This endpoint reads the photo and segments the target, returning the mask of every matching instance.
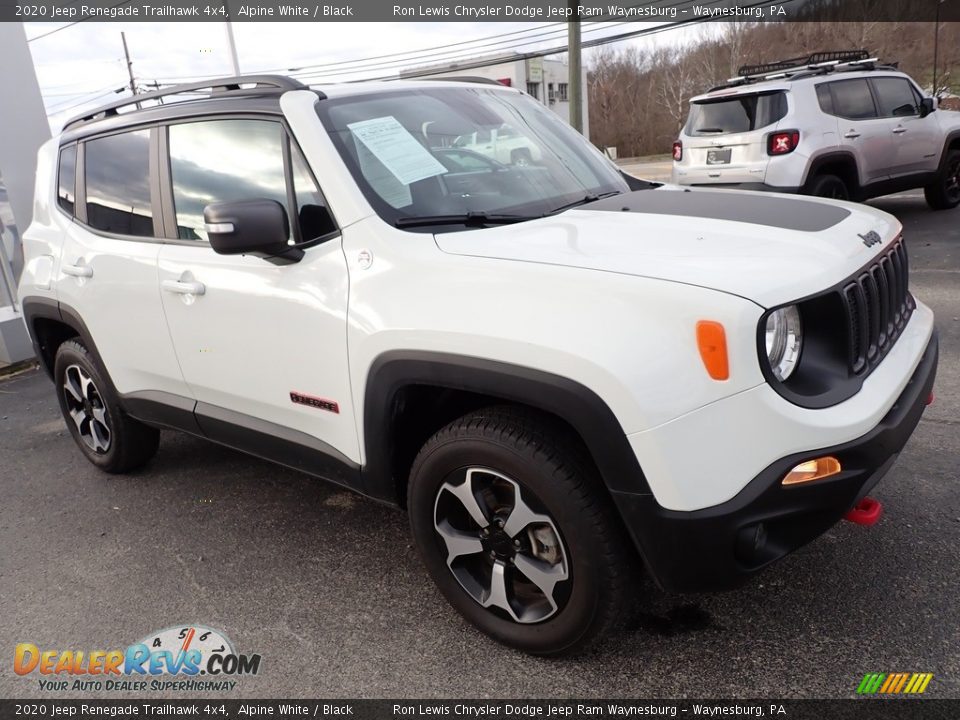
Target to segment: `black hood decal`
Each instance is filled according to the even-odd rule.
[[[761,195],[750,195],[724,191],[691,191],[648,190],[633,192],[611,197],[588,204],[581,209],[585,211],[613,211],[673,215],[748,223],[796,231],[819,232],[834,226],[851,215],[849,210],[819,202],[786,198],[771,194]]]

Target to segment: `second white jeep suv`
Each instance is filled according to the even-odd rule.
[[[441,592],[470,622],[504,643],[543,655],[575,650],[616,622],[635,597],[634,572],[644,566],[663,587],[680,592],[729,588],[824,532],[854,507],[888,470],[917,424],[935,380],[937,342],[932,312],[909,293],[906,243],[897,219],[875,209],[833,201],[657,186],[626,176],[554,114],[518,90],[494,84],[412,81],[308,88],[286,77],[224,79],[134,98],[145,106],[165,95],[190,92],[186,100],[133,110],[129,99],[77,118],[40,150],[33,222],[24,234],[26,265],[18,291],[36,352],[52,379],[69,430],[85,458],[108,473],[127,472],[147,463],[158,449],[159,428],[174,428],[318,476],[407,510],[417,548]],[[522,129],[533,162],[506,165],[451,146],[452,139],[504,126]]]
[[[960,113],[937,109],[935,99],[926,97],[910,77],[890,66],[879,65],[864,51],[841,51],[741,68],[738,76],[725,85],[691,99],[689,118],[673,148],[673,181],[680,185],[726,187],[798,193],[840,199],[861,200],[914,188],[922,188],[932,209],[950,209],[960,204]]]

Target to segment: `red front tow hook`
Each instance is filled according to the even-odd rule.
[[[934,404],[935,400],[935,395],[933,391],[932,390],[929,394],[925,404],[928,406]]]
[[[883,506],[879,501],[871,497],[867,496],[860,500],[857,505],[846,513],[844,519],[853,523],[864,526],[873,526],[878,522],[883,511]]]

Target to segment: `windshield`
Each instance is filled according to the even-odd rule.
[[[445,227],[437,218],[450,218],[450,225],[483,226],[482,217],[535,218],[601,196],[629,190],[616,168],[581,136],[540,103],[518,93],[488,88],[437,88],[372,93],[319,102],[318,112],[351,174],[378,214],[387,222],[408,228],[419,227],[414,218],[431,218],[432,222],[421,227],[435,232]],[[456,220],[470,216],[471,222]]]
[[[685,133],[691,136],[735,133],[750,131],[768,126],[783,118],[787,112],[786,94],[782,91],[764,94],[750,94],[692,103]]]

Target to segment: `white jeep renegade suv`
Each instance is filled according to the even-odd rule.
[[[683,185],[725,187],[795,193],[840,199],[859,200],[921,187],[931,209],[950,209],[960,204],[960,113],[937,109],[934,98],[925,97],[912,78],[890,66],[879,65],[863,51],[841,51],[740,68],[739,76],[703,95],[692,98],[688,120],[673,148],[673,182]]]
[[[133,110],[128,99],[71,121],[39,154],[34,219],[24,236],[26,263],[19,291],[37,355],[51,377],[70,431],[86,458],[106,472],[123,473],[147,463],[158,449],[159,428],[174,428],[318,476],[408,510],[416,546],[439,589],[462,615],[501,642],[541,655],[570,652],[602,634],[633,599],[631,577],[643,565],[661,586],[678,592],[729,588],[825,531],[847,513],[888,470],[918,422],[933,384],[938,353],[933,316],[908,290],[907,252],[898,221],[883,212],[842,202],[658,186],[623,175],[585,140],[523,92],[493,84],[415,81],[308,88],[286,78],[250,76],[177,88],[189,99]],[[502,164],[454,146],[453,139],[508,124],[538,150],[527,164]]]

